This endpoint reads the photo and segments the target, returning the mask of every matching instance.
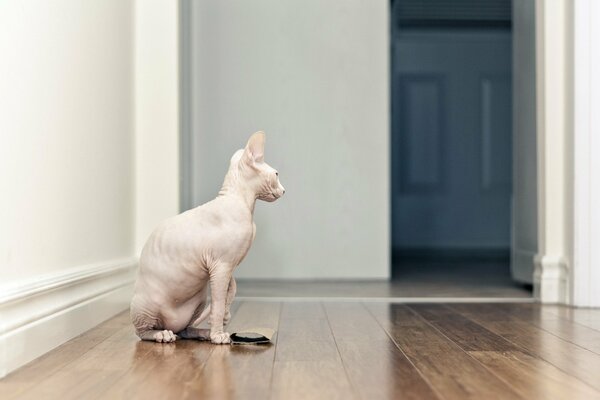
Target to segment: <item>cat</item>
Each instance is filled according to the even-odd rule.
[[[252,219],[256,200],[273,202],[285,193],[276,170],[264,162],[265,133],[257,132],[250,137],[245,148],[237,151],[232,157],[222,188],[215,199],[162,222],[150,236],[141,252],[138,274],[130,309],[131,319],[139,339],[160,342],[173,342],[179,338],[208,340],[216,344],[230,343],[230,335],[223,330],[230,318],[230,308],[236,292],[236,283],[232,273],[246,255],[254,239],[256,227]],[[210,329],[201,329],[200,324],[209,316]],[[211,303],[206,304],[209,285],[211,293]]]

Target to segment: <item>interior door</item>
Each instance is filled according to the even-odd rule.
[[[514,199],[512,219],[512,237],[511,272],[513,279],[526,283],[533,283],[534,257],[537,251],[537,203],[536,132],[535,111],[536,107],[535,66],[535,0],[513,0],[513,84],[514,92],[513,99],[514,141],[513,154],[514,166],[513,187]]]
[[[393,165],[393,236],[394,252],[409,252],[417,250],[472,253],[492,252],[508,254],[510,243],[511,199],[512,175],[511,34],[509,29],[413,29],[399,32],[394,39],[392,127]]]

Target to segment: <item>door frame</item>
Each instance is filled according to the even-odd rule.
[[[572,34],[573,44],[573,99],[572,104],[573,112],[574,151],[573,155],[574,187],[573,193],[574,197],[573,262],[573,272],[571,282],[571,303],[580,306],[600,306],[600,117],[598,113],[600,109],[600,81],[598,73],[593,71],[600,71],[600,48],[595,44],[600,34],[600,28],[596,22],[600,17],[600,2],[593,0],[576,0],[573,4],[572,14],[573,18]]]
[[[600,139],[597,134],[600,130],[600,118],[593,110],[600,110],[600,80],[591,72],[600,68],[600,48],[591,46],[600,31],[592,22],[600,17],[600,4],[592,0],[558,1],[536,0],[536,68],[537,104],[536,108],[538,168],[538,253],[535,258],[534,285],[534,297],[542,303],[558,303],[579,306],[600,306],[600,171]]]

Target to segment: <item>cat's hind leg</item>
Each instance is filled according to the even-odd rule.
[[[148,313],[144,312],[136,307],[135,302],[132,302],[130,309],[130,317],[135,329],[136,335],[142,340],[149,341],[153,341],[161,343],[170,343],[177,340],[177,335],[174,334],[172,330],[159,329],[159,324],[158,319],[149,315]]]
[[[136,333],[140,339],[150,341],[155,341],[161,343],[169,343],[177,341],[177,336],[170,330],[148,330],[141,332],[136,331]]]

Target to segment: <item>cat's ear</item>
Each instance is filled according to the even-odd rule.
[[[265,136],[265,132],[260,131],[253,134],[248,141],[244,151],[244,155],[248,161],[256,163],[260,163],[264,162],[264,152]]]

